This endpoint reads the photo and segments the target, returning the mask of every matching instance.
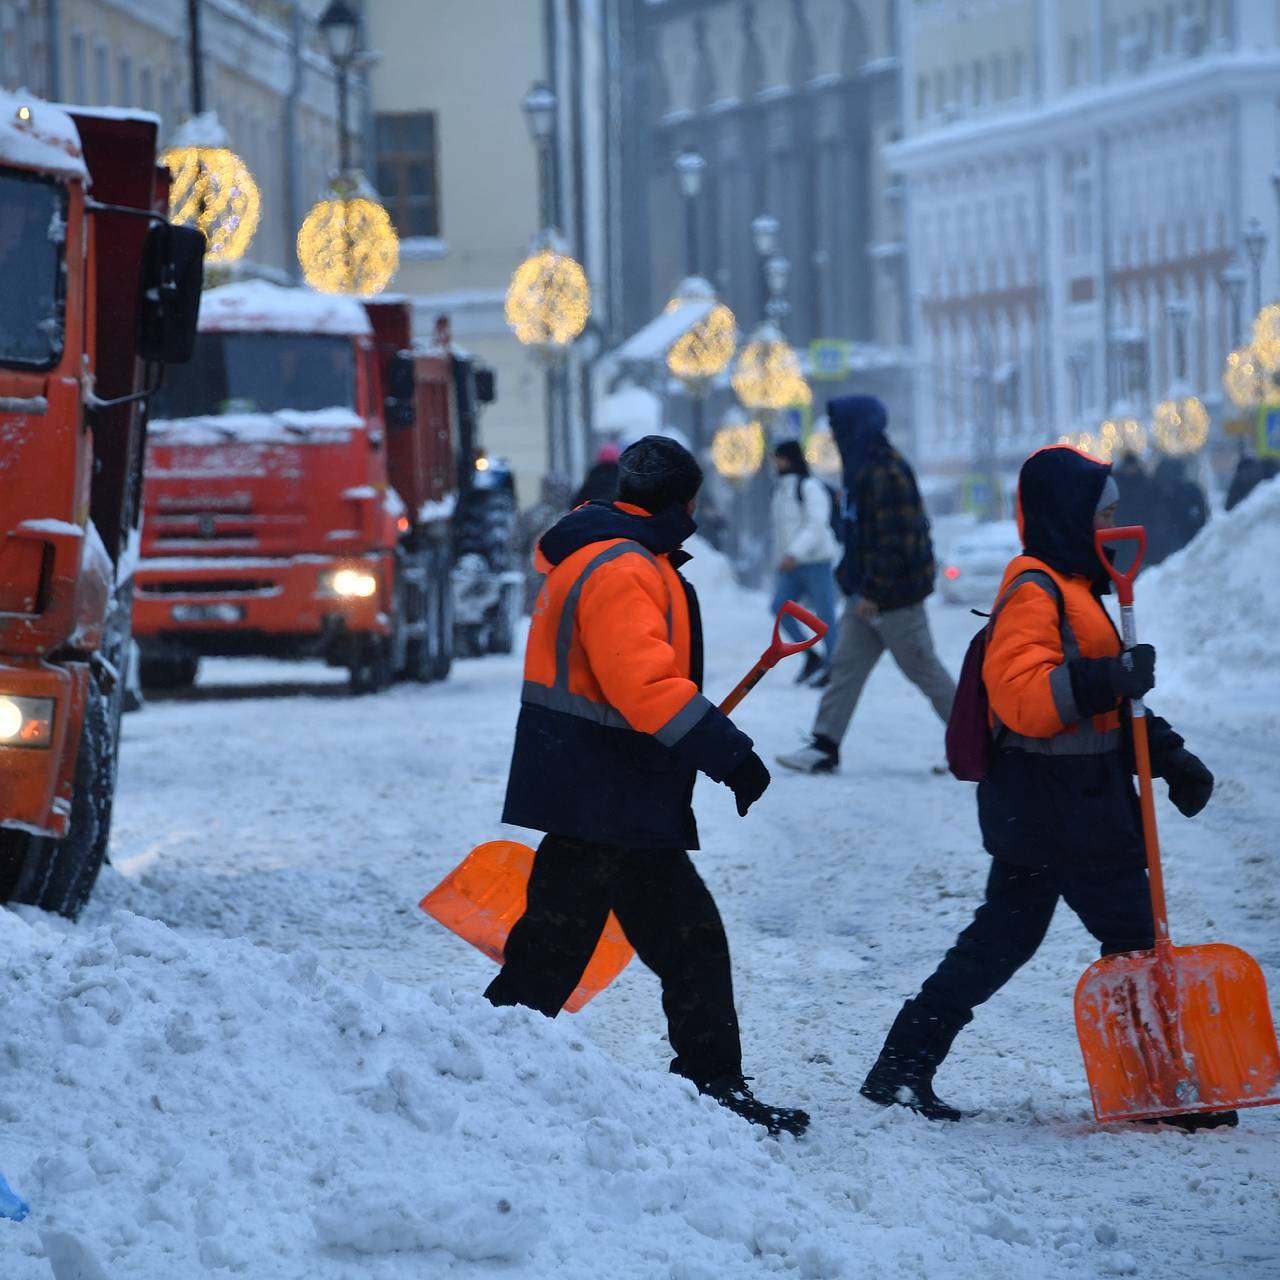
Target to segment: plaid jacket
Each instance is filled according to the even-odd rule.
[[[855,483],[853,519],[845,521],[845,555],[835,577],[846,594],[858,594],[875,603],[882,612],[922,602],[934,589],[935,565],[929,525],[912,469],[892,445],[886,440],[875,445]]]

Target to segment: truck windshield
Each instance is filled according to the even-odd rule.
[[[42,369],[56,365],[63,351],[65,208],[65,191],[52,181],[10,171],[0,173],[0,365]]]
[[[260,414],[286,410],[302,412],[355,407],[355,375],[354,346],[348,337],[321,335],[242,333],[206,333],[199,335],[191,362],[167,367],[164,385],[153,401],[151,418],[169,419],[251,413]]]

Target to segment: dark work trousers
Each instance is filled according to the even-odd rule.
[[[1146,870],[1144,866],[1023,867],[993,858],[984,902],[933,974],[923,983],[919,998],[947,1022],[962,1025],[970,1020],[974,1008],[994,996],[1035,953],[1044,939],[1059,899],[1063,899],[1101,945],[1101,955],[1153,948],[1154,942],[1153,918]]]
[[[578,984],[612,909],[639,958],[660,978],[670,1044],[677,1055],[670,1068],[698,1083],[706,1083],[725,1073],[740,1074],[741,1054],[727,940],[716,905],[685,851],[677,849],[636,849],[591,843],[548,834],[537,851],[528,888],[526,911],[508,935],[503,968],[484,993],[494,1005],[523,1005],[554,1018]]]

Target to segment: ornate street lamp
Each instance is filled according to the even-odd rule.
[[[1253,289],[1253,311],[1255,315],[1262,309],[1261,267],[1266,250],[1268,238],[1261,222],[1257,217],[1251,217],[1247,225],[1243,237],[1243,241],[1252,267]]]
[[[707,163],[704,157],[693,148],[685,148],[676,157],[674,164],[681,192],[684,199],[686,246],[686,270],[691,277],[698,274],[697,200],[701,191]]]
[[[1229,308],[1231,341],[1233,347],[1239,347],[1243,340],[1242,305],[1244,288],[1247,281],[1246,273],[1236,257],[1221,272],[1220,282],[1227,299]]]
[[[316,23],[334,69],[337,94],[338,171],[327,190],[308,213],[297,235],[296,251],[306,282],[320,292],[371,295],[384,290],[399,267],[399,237],[375,190],[352,161],[348,128],[350,73],[359,60],[360,15],[344,0],[331,0]]]
[[[778,255],[772,255],[765,262],[764,271],[769,298],[766,308],[766,318],[739,353],[731,379],[734,389],[743,405],[749,410],[757,413],[770,414],[795,405],[806,405],[812,403],[812,392],[804,377],[799,357],[787,341],[780,326],[791,309],[783,296],[789,276],[789,262]]]
[[[1159,448],[1169,456],[1186,456],[1198,452],[1207,441],[1210,419],[1208,411],[1198,396],[1187,395],[1187,327],[1190,316],[1190,306],[1184,299],[1176,298],[1168,303],[1168,313],[1173,333],[1174,372],[1172,397],[1157,404],[1152,415],[1152,433]]]

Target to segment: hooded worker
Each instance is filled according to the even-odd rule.
[[[703,640],[696,594],[678,570],[689,558],[681,546],[697,529],[692,514],[703,476],[694,456],[670,438],[648,435],[630,446],[619,458],[618,500],[586,503],[560,520],[538,543],[539,566],[547,575],[532,617],[504,821],[544,832],[529,880],[526,911],[507,939],[503,968],[485,993],[495,1005],[522,1004],[554,1018],[578,984],[612,910],[639,958],[661,979],[674,1070],[743,1118],[776,1131],[803,1132],[809,1120],[802,1110],[765,1106],[744,1083],[727,942],[716,905],[686,851],[699,847],[691,799],[697,772],[732,788],[741,817],[769,786],[770,776],[747,736],[702,695]]]
[[[1155,650],[1145,643],[1122,653],[1121,639],[1101,600],[1111,583],[1094,547],[1094,530],[1112,527],[1120,492],[1109,465],[1068,447],[1055,446],[1033,454],[1022,467],[1019,488],[1019,522],[1024,550],[1008,567],[990,620],[982,676],[990,707],[994,758],[978,790],[978,812],[985,846],[992,859],[984,902],[931,977],[902,1008],[860,1092],[875,1103],[904,1105],[931,1119],[960,1120],[963,1113],[941,1101],[933,1090],[934,1074],[977,1006],[992,997],[1036,953],[1060,899],[1064,900],[1100,944],[1102,955],[1153,948],[1154,931],[1131,743],[1123,710],[1127,699],[1143,697],[1155,684]],[[1200,813],[1212,795],[1214,777],[1164,720],[1148,717],[1153,775],[1166,779],[1172,803],[1188,818]],[[1236,1123],[1234,1112],[1179,1118],[1186,1129]]]

